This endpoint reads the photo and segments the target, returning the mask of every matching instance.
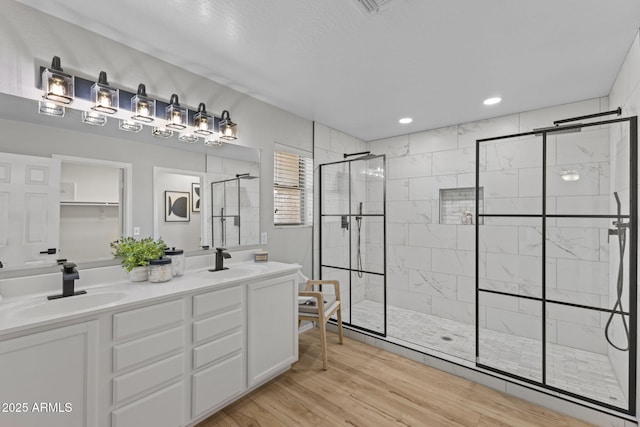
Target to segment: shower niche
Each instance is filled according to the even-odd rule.
[[[459,225],[473,225],[476,212],[476,203],[479,205],[479,213],[484,213],[484,190],[481,186],[478,190],[478,197],[476,201],[476,187],[466,187],[464,188],[448,188],[439,190],[439,199],[440,207],[439,212],[440,220],[440,224]]]

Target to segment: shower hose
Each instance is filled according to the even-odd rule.
[[[625,318],[624,311],[622,305],[623,281],[623,272],[624,254],[626,246],[626,230],[619,226],[618,231],[619,253],[620,253],[619,260],[618,277],[617,275],[616,301],[610,314],[605,327],[605,338],[610,345],[620,351],[628,351],[630,347],[630,338],[629,327]],[[617,310],[619,310],[624,328],[627,345],[623,348],[614,344],[610,338],[609,333],[611,325]]]

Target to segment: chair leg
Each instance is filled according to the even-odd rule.
[[[319,322],[319,327],[321,343],[322,352],[323,368],[325,370],[327,370],[328,366],[327,345],[326,328],[326,324],[323,322]]]
[[[337,311],[338,330],[339,334],[339,343],[342,344],[343,342],[343,331],[342,320],[341,307],[339,307]]]

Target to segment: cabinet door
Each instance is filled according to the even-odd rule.
[[[15,427],[76,427],[97,425],[96,412],[97,387],[96,383],[97,361],[96,341],[97,325],[95,321],[46,331],[0,342],[0,401],[3,406],[0,410],[0,424]]]
[[[297,291],[295,276],[287,276],[248,285],[248,304],[247,321],[248,347],[247,351],[248,363],[248,386],[252,387],[273,377],[286,369],[298,359]]]

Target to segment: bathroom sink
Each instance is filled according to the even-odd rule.
[[[70,314],[76,311],[96,308],[113,303],[125,298],[127,294],[123,292],[107,292],[103,293],[90,293],[52,300],[47,300],[22,308],[16,309],[14,316],[25,318],[48,316],[64,314]]]
[[[236,276],[240,276],[248,274],[258,273],[266,270],[266,265],[250,264],[230,264],[225,270],[221,270],[217,271],[211,269],[208,271],[218,274],[223,275],[226,277]]]

